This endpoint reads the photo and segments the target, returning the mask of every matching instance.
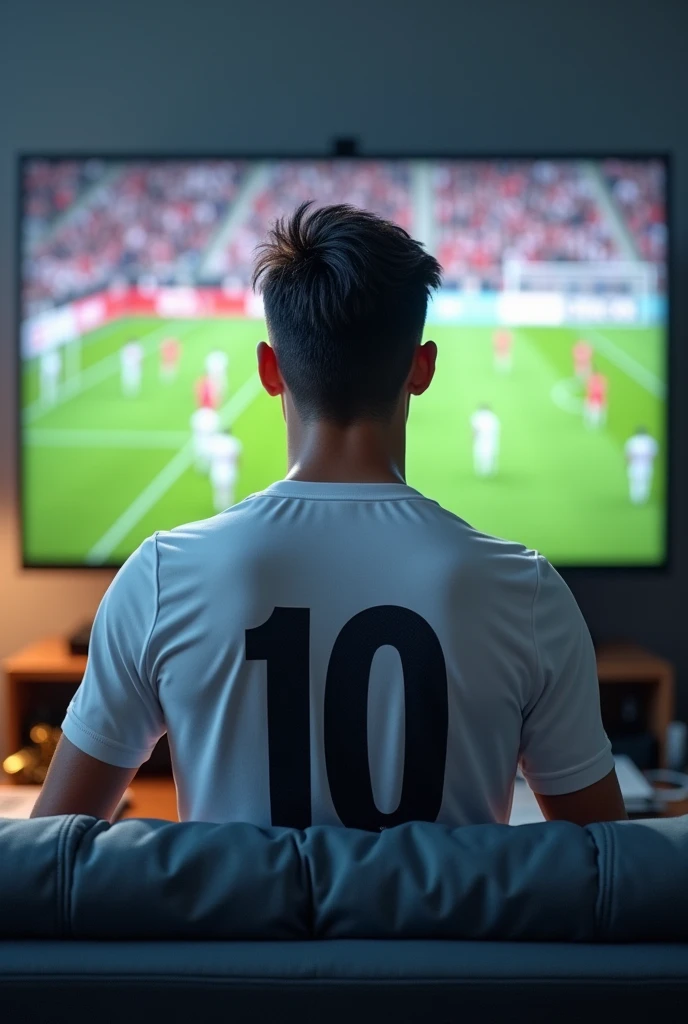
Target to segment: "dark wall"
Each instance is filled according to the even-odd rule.
[[[368,150],[469,153],[482,151],[669,150],[675,155],[674,195],[676,271],[674,355],[674,466],[673,567],[669,575],[578,575],[569,579],[596,637],[633,637],[677,661],[682,683],[681,713],[688,716],[688,496],[684,469],[688,459],[688,406],[680,402],[688,380],[688,303],[683,285],[688,272],[688,3],[683,0],[361,0],[235,0],[99,1],[87,0],[4,0],[0,7],[0,529],[0,655],[21,641],[68,625],[95,606],[110,577],[106,574],[21,574],[17,568],[12,410],[14,159],[19,150],[231,151],[320,150],[333,135],[357,134]]]

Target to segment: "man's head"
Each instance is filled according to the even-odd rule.
[[[278,221],[259,251],[252,284],[262,289],[267,322],[274,355],[266,345],[259,350],[259,371],[264,385],[271,395],[289,392],[301,421],[326,420],[344,428],[359,420],[389,420],[407,394],[420,393],[431,383],[435,346],[420,346],[430,292],[441,283],[441,267],[405,230],[368,212],[342,204],[311,210],[311,203],[303,203],[289,220]]]

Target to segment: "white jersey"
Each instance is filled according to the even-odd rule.
[[[142,346],[135,342],[130,342],[123,346],[120,355],[122,366],[125,370],[138,371],[141,367],[144,355]]]
[[[471,418],[471,425],[474,435],[474,441],[476,445],[491,449],[498,447],[501,427],[498,417],[492,411],[483,409],[476,412]]]
[[[213,435],[220,429],[220,418],[219,414],[216,410],[206,407],[201,407],[192,414],[190,421],[192,432],[199,435]]]
[[[60,352],[54,348],[43,353],[41,357],[40,364],[41,373],[48,377],[58,377],[60,373],[62,364],[62,358]]]
[[[209,448],[209,452],[211,463],[211,474],[217,478],[231,479],[236,477],[238,459],[242,449],[241,441],[230,435],[218,433],[213,438]]]
[[[224,351],[216,350],[208,354],[205,361],[206,373],[215,379],[221,379],[225,377],[227,373],[229,362],[229,357]]]
[[[130,557],[107,591],[95,620],[85,675],[62,724],[66,737],[84,752],[107,763],[134,769],[147,760],[162,734],[169,734],[181,819],[300,827],[329,823],[376,830],[408,820],[434,820],[453,825],[508,821],[517,764],[537,793],[563,794],[589,787],[615,767],[602,724],[595,654],[584,620],[566,584],[543,557],[519,545],[485,536],[405,484],[278,482],[212,518],[153,535]]]
[[[625,454],[630,468],[638,471],[642,471],[652,468],[654,461],[658,454],[659,447],[655,439],[647,434],[636,434],[628,440],[625,446]]]

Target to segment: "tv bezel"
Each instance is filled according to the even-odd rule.
[[[83,161],[94,159],[106,162],[238,161],[407,161],[412,160],[481,162],[495,161],[599,161],[617,159],[632,162],[662,161],[665,169],[665,201],[667,236],[666,275],[666,348],[664,353],[666,462],[664,524],[664,559],[653,564],[579,563],[569,564],[553,560],[552,565],[569,579],[629,576],[633,574],[667,576],[672,571],[674,556],[674,423],[673,379],[675,375],[675,314],[673,301],[675,264],[673,218],[673,153],[668,150],[633,151],[613,150],[474,152],[362,152],[354,144],[352,152],[340,152],[336,150],[307,152],[207,152],[178,152],[56,151],[38,150],[24,151],[17,154],[14,293],[15,301],[15,410],[16,505],[22,570],[117,571],[124,563],[118,560],[95,565],[80,561],[27,561],[24,516],[25,498],[22,460],[23,444],[21,358],[22,295],[24,186],[24,165],[31,161]]]

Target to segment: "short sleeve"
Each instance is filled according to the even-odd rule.
[[[537,556],[538,578],[534,600],[532,626],[535,651],[536,683],[531,701],[524,710],[520,760],[522,771],[534,792],[543,795],[560,795],[575,792],[598,782],[613,770],[614,764],[610,743],[602,726],[599,690],[595,653],[586,624],[572,594],[560,576],[544,558]]]
[[[164,716],[147,669],[148,644],[156,622],[158,607],[157,542],[153,536],[145,541],[127,561],[116,576],[101,602],[93,625],[86,671],[82,682],[67,710],[62,729],[67,739],[84,752],[106,763],[127,768],[137,768],[149,758],[156,743],[165,730]]]

